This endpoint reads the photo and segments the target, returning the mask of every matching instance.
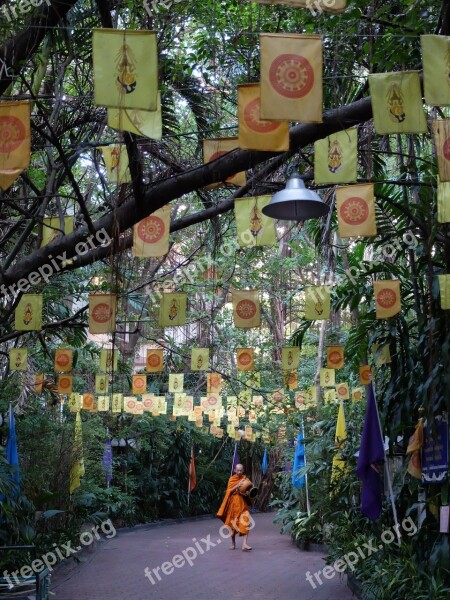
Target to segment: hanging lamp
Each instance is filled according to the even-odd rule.
[[[284,220],[302,221],[313,218],[318,218],[323,216],[329,212],[329,206],[323,202],[317,193],[311,190],[307,189],[298,172],[294,171],[290,176],[284,189],[274,194],[269,204],[262,209],[263,214],[275,219]]]

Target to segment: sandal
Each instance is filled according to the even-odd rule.
[[[251,551],[252,549],[252,547],[246,546],[242,548],[242,551],[246,552],[247,551]]]

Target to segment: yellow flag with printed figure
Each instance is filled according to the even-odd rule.
[[[336,203],[338,218],[338,227],[340,238],[346,238],[360,236],[368,237],[377,235],[377,231],[375,213],[375,203],[374,188],[373,184],[364,184],[362,185],[356,185],[340,187],[336,189]]]
[[[237,371],[254,371],[254,348],[238,348],[236,352],[237,352]]]
[[[239,145],[238,138],[211,138],[209,139],[203,140],[203,160],[204,164],[211,162],[232,151],[239,149]],[[232,175],[226,179],[224,183],[242,186],[246,184],[246,177],[245,172],[239,172],[239,173]],[[209,185],[208,188],[221,187],[221,182]]]
[[[162,257],[168,252],[169,248],[170,214],[171,211],[170,206],[164,206],[134,225],[133,234],[133,254],[137,257]]]
[[[314,179],[316,184],[330,184],[347,183],[356,181],[357,177],[357,128],[353,128],[337,132],[323,139],[319,140],[314,143]]]
[[[438,223],[450,223],[450,182],[442,182],[438,181],[437,190],[437,217]]]
[[[378,344],[372,344],[370,349],[373,361],[375,359],[375,365],[380,366],[386,364],[391,363],[390,347],[389,344],[380,345]]]
[[[72,458],[73,462],[70,473],[70,495],[81,485],[81,477],[85,476],[85,471],[83,455],[82,425],[82,424],[79,410],[76,414],[74,440],[72,450]]]
[[[118,361],[118,354],[117,350],[113,349],[102,349],[100,352],[100,366],[99,370],[102,372],[106,372],[117,371]]]
[[[322,40],[320,35],[286,34],[260,34],[261,75],[261,101],[260,116],[264,120],[322,123]]]
[[[252,328],[259,327],[261,323],[260,313],[259,290],[236,290],[231,290],[232,298],[234,322],[235,327],[240,328]]]
[[[399,72],[369,74],[369,84],[373,113],[375,132],[380,135],[396,133],[414,134],[421,133],[427,133],[428,129],[422,99],[422,94],[418,71],[397,71]]]
[[[292,371],[288,370],[289,371],[283,371],[283,377],[284,385],[287,389],[291,390],[295,390],[298,389],[298,375],[297,371],[293,370]]]
[[[330,387],[335,386],[335,371],[334,369],[326,368],[321,368],[320,371],[320,386],[323,387]]]
[[[344,11],[346,7],[346,0],[291,0],[247,0],[249,1],[263,4],[278,5],[284,5],[291,6],[295,8],[306,8],[311,13],[313,17],[320,15],[324,12],[336,13],[336,14]]]
[[[107,108],[107,123],[109,127],[122,131],[126,131],[155,140],[161,140],[162,136],[162,123],[161,100],[160,92],[157,93],[157,109],[154,111],[150,111],[128,108]]]
[[[450,181],[450,119],[444,119],[442,120],[434,120],[432,123],[436,152],[438,163],[439,178],[441,182]]]
[[[131,30],[93,29],[93,60],[94,100],[95,104],[109,107],[132,108],[153,111],[157,111],[158,80],[157,40],[155,32],[146,30]]]
[[[431,106],[450,106],[450,36],[429,34],[420,36],[422,51],[424,94],[426,103]]]
[[[269,246],[273,246],[277,241],[275,225],[275,220],[262,214],[262,209],[269,204],[272,196],[259,196],[257,197],[247,197],[234,200],[234,207],[237,230],[238,242],[241,247]]]
[[[205,371],[209,369],[209,348],[192,348],[191,353],[191,371]]]
[[[110,396],[108,395],[102,395],[98,396],[97,401],[98,412],[105,412],[109,411],[110,403]]]
[[[0,189],[7,191],[17,178],[18,178],[22,171],[28,168],[30,160],[31,139],[30,132],[30,105],[29,101],[0,102]]]
[[[178,392],[182,392],[184,388],[184,374],[169,374],[169,380],[168,391],[173,393]]]
[[[353,401],[361,401],[363,397],[363,388],[359,387],[355,388],[353,388],[352,391],[351,396]]]
[[[74,226],[74,216],[63,217],[63,227],[61,227],[61,221],[59,217],[55,216],[53,217],[47,217],[43,219],[42,239],[41,246],[42,247],[46,246],[57,238],[63,235],[68,235],[73,232]]]
[[[440,293],[440,303],[441,309],[446,310],[450,310],[450,274],[439,274],[438,277]]]
[[[42,318],[43,298],[42,294],[24,294],[21,298],[15,310],[15,329],[18,331],[38,331],[42,329]]]
[[[118,413],[122,412],[123,404],[123,394],[121,393],[115,393],[113,394],[112,395],[112,412],[114,413]]]
[[[72,392],[69,396],[68,402],[69,410],[71,413],[75,413],[79,412],[82,407],[82,397],[80,394]]]
[[[327,367],[334,369],[342,369],[344,366],[344,345],[331,345],[327,346]]]
[[[341,455],[341,450],[347,438],[347,434],[345,416],[343,404],[341,399],[339,406],[338,416],[337,420],[335,436],[335,443],[337,447],[337,451],[334,456],[332,466],[332,481],[334,481],[344,473],[346,469],[346,464]]]
[[[129,161],[126,146],[122,144],[116,144],[108,146],[104,146],[98,147],[102,152],[108,179],[112,183],[118,185],[129,183],[132,181],[131,174],[129,168]]]
[[[98,394],[103,394],[107,392],[108,392],[109,386],[109,377],[108,375],[103,373],[104,374],[96,374],[95,377],[95,392]]]
[[[294,370],[299,368],[300,364],[300,347],[296,346],[292,347],[282,347],[282,370]]]
[[[114,332],[116,327],[116,294],[100,294],[96,293],[89,295],[89,332],[93,334],[98,334]]]
[[[264,120],[260,119],[260,107],[261,103],[260,94],[260,84],[245,84],[238,86],[238,114],[239,136],[239,145],[240,149],[281,152],[279,151],[288,151],[290,143],[289,136],[289,126],[287,122]]]
[[[44,374],[36,374],[34,375],[34,379],[33,386],[34,392],[39,394],[42,393],[44,378]]]
[[[376,313],[376,319],[385,319],[397,315],[401,310],[400,284],[400,280],[384,280],[382,281],[374,281],[373,283],[375,299]]]
[[[27,349],[23,348],[16,348],[9,351],[9,367],[11,371],[23,371],[27,370],[27,362],[28,354]]]
[[[330,318],[331,306],[331,286],[327,285],[322,286],[309,286],[305,288],[305,311],[304,318],[307,320],[324,320]]]
[[[58,348],[55,350],[54,363],[54,368],[55,372],[69,372],[72,370],[73,360],[73,350],[65,348]]]
[[[58,375],[57,385],[59,394],[72,394],[73,379],[72,375],[64,374],[60,375]]]
[[[163,357],[163,349],[147,349],[146,360],[146,372],[159,372],[163,371],[164,364]]]
[[[181,326],[186,323],[187,297],[187,294],[182,292],[175,292],[173,293],[163,293],[160,301],[159,324],[160,327],[170,327]]]

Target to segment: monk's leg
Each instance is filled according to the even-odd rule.
[[[231,544],[230,549],[235,549],[235,543],[236,531],[234,530],[232,531],[231,540]]]
[[[247,551],[245,550],[249,550],[253,549],[248,545],[248,535],[250,534],[245,534],[247,535],[244,535],[243,545],[242,546],[242,550]]]

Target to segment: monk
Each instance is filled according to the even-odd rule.
[[[244,472],[244,468],[242,464],[236,464],[234,471],[235,474],[231,476],[228,482],[226,493],[217,515],[231,531],[231,540],[232,544],[229,549],[235,549],[236,546],[235,541],[236,533],[244,537],[242,548],[243,551],[250,551],[252,548],[247,544],[251,520],[249,509],[251,502],[246,496],[240,494],[239,489],[245,480]]]

